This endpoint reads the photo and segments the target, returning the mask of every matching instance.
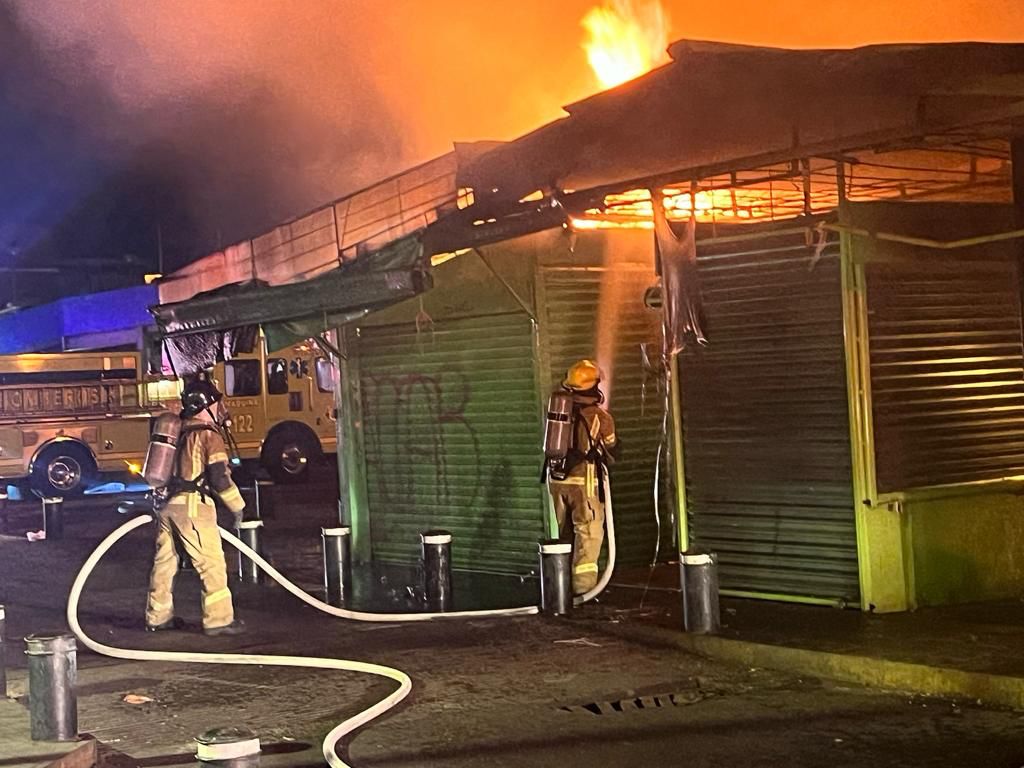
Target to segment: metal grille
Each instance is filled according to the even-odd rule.
[[[818,256],[801,233],[770,235],[738,245],[697,244],[710,345],[686,351],[680,358],[686,466],[692,544],[718,553],[723,588],[854,601],[859,593],[838,249],[832,242]]]
[[[659,393],[657,373],[646,373],[641,358],[641,344],[648,343],[655,358],[660,355],[659,315],[643,305],[643,294],[654,278],[650,270],[619,265],[605,286],[602,300],[602,283],[609,272],[592,269],[543,269],[545,324],[550,364],[548,377],[552,390],[559,385],[569,365],[583,357],[598,359],[605,371],[609,406],[622,447],[622,458],[611,470],[611,484],[619,560],[623,564],[650,564],[658,541],[653,498],[657,447],[662,434],[663,394]],[[672,554],[672,503],[663,486],[661,507],[662,555]],[[610,340],[609,353],[601,353],[601,326]]]
[[[419,533],[438,527],[453,532],[453,562],[456,567],[495,572],[524,572],[536,565],[536,543],[544,534],[543,488],[539,482],[541,434],[537,414],[532,325],[523,314],[509,314],[438,322],[419,333],[414,323],[361,328],[357,338],[364,424],[366,478],[374,557],[387,562],[412,563],[420,559]]]
[[[877,486],[881,493],[938,485],[996,479],[1024,474],[1024,352],[1022,340],[1019,262],[1014,258],[976,258],[968,251],[953,256],[932,253],[909,260],[869,263],[866,268],[869,317],[871,375]],[[1015,245],[1003,246],[1014,257]]]

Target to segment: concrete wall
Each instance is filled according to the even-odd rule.
[[[994,492],[983,494],[906,501],[903,513],[908,516],[913,557],[912,588],[919,606],[1024,596],[1024,497],[1015,493]]]

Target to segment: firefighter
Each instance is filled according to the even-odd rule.
[[[234,618],[232,599],[228,586],[226,562],[218,530],[214,495],[234,514],[236,525],[243,519],[244,501],[231,477],[228,453],[221,431],[228,418],[222,395],[210,381],[198,380],[188,384],[182,392],[181,437],[172,478],[166,490],[166,503],[157,513],[156,552],[151,576],[146,614],[146,630],[155,631],[182,628],[183,622],[174,616],[172,588],[179,564],[174,540],[180,541],[202,582],[203,631],[208,635],[240,634],[244,629],[242,622]]]
[[[561,389],[573,396],[571,441],[561,471],[549,473],[548,482],[561,539],[574,539],[573,569],[572,580],[574,594],[579,595],[591,590],[598,582],[598,560],[604,537],[604,491],[602,475],[617,454],[618,445],[612,416],[601,405],[605,398],[600,389],[600,370],[594,362],[585,359],[576,362],[568,370]]]

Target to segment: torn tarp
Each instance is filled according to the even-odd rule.
[[[222,359],[230,359],[235,329],[263,326],[269,337],[280,340],[302,333],[308,337],[340,326],[369,312],[414,296],[428,289],[431,283],[422,246],[415,236],[397,241],[364,259],[302,282],[271,286],[259,280],[230,285],[197,295],[184,301],[156,306],[151,309],[179,374],[193,372]]]
[[[232,359],[241,354],[252,353],[258,337],[258,326],[248,325],[233,329],[206,332],[181,336],[164,338],[164,351],[171,367],[171,372],[177,375],[191,374],[213,367],[216,363]]]
[[[660,194],[651,191],[656,246],[659,258],[662,284],[663,329],[667,354],[676,354],[682,351],[688,343],[695,342],[702,345],[708,343],[703,330],[706,325],[700,288],[696,251],[695,230],[695,218],[690,216],[683,237],[677,236],[667,219]]]

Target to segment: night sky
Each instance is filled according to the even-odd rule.
[[[560,107],[598,89],[582,52],[580,19],[597,0],[524,1],[416,0],[213,0],[0,0],[0,266],[60,267],[60,274],[0,276],[0,303],[29,304],[67,294],[137,283],[141,273],[156,270],[158,229],[168,270],[225,244],[260,233],[294,215],[450,149],[452,141],[514,137],[560,115]],[[666,0],[673,37],[815,47],[844,46],[883,41],[1024,40],[1024,19],[1019,0],[858,0],[699,3]]]

